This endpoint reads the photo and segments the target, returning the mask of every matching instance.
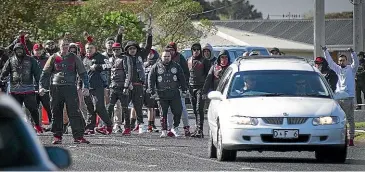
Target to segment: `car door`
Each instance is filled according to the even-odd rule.
[[[222,100],[211,100],[209,108],[208,117],[209,126],[211,127],[212,132],[213,136],[216,136],[217,126],[217,119],[219,114],[218,113],[220,108],[224,108],[221,105]],[[222,78],[219,83],[216,91],[218,91],[222,93],[223,94],[225,89],[231,78],[232,74],[232,68],[228,68],[226,72],[223,74]],[[215,140],[217,139],[213,137],[214,141]]]

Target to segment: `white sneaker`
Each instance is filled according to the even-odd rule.
[[[140,124],[139,127],[139,134],[141,134],[147,132],[147,129],[145,125],[144,124]]]
[[[162,132],[160,136],[162,138],[163,138],[167,137],[167,131],[166,130],[162,130]]]
[[[171,131],[175,136],[176,137],[180,137],[181,135],[180,136],[178,127],[171,129]]]

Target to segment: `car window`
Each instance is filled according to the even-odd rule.
[[[15,167],[28,166],[34,165],[32,152],[31,154],[30,150],[28,145],[27,147],[27,141],[23,139],[22,135],[22,131],[18,128],[19,124],[16,119],[5,117],[0,117],[0,169]]]
[[[181,53],[185,58],[186,59],[187,59],[192,56],[192,54],[191,50],[182,50]]]
[[[232,81],[230,85],[228,96],[230,98],[242,97],[263,96],[282,96],[305,97],[321,97],[330,98],[330,93],[326,85],[320,76],[317,72],[301,71],[271,70],[263,71],[253,71],[237,72],[233,77]]]
[[[225,89],[227,85],[230,78],[231,78],[232,70],[231,68],[228,68],[225,72],[222,77],[222,79],[219,83],[217,89],[217,91],[220,91],[223,95],[224,87]]]

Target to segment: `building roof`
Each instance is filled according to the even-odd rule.
[[[230,28],[218,26],[216,26],[218,30],[216,34],[216,36],[222,37],[220,38],[223,39],[227,39],[232,42],[239,45],[250,46],[258,46],[267,48],[272,49],[270,48],[276,47],[282,50],[286,50],[286,51],[290,50],[299,51],[310,52],[314,50],[313,45],[305,43],[297,42],[295,41],[278,38],[273,37],[246,31]],[[209,41],[214,42],[214,39]],[[210,38],[210,36],[207,37]]]
[[[223,26],[229,28],[250,32],[256,33],[282,39],[290,40],[307,44],[313,45],[314,37],[314,20],[236,20],[226,21],[222,20],[220,21],[211,21],[217,26]],[[325,31],[326,45],[333,46],[349,46],[353,45],[353,19],[329,19],[325,21]]]

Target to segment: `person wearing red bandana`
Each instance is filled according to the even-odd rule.
[[[86,51],[86,56],[83,61],[83,63],[86,69],[87,73],[89,77],[90,87],[90,95],[84,97],[85,102],[88,110],[88,117],[87,124],[85,130],[85,134],[89,135],[90,134],[94,134],[94,129],[96,126],[97,113],[101,119],[102,119],[106,126],[96,128],[95,131],[102,134],[107,135],[111,134],[113,129],[112,122],[106,110],[104,93],[105,83],[107,83],[106,79],[102,73],[103,72],[110,70],[111,66],[108,58],[99,53],[96,48],[92,41],[94,39],[90,36],[87,36],[88,43],[85,45]]]
[[[216,89],[221,78],[224,73],[230,64],[229,52],[226,50],[222,50],[219,54],[218,56],[217,63],[215,64],[211,67],[206,79],[205,82],[203,90],[203,94],[206,100],[206,96],[210,90],[211,91],[216,90]]]
[[[39,87],[39,95],[43,97],[48,89],[51,99],[51,109],[53,117],[51,132],[52,130],[54,138],[52,144],[62,144],[63,128],[63,110],[65,103],[66,106],[74,140],[74,144],[84,143],[88,144],[91,143],[84,138],[84,130],[85,122],[79,110],[79,103],[76,82],[78,74],[83,82],[83,92],[84,96],[89,96],[89,79],[84,66],[79,57],[73,53],[69,52],[69,41],[65,40],[59,40],[60,52],[56,53],[49,58],[48,59],[44,67],[40,78]]]

